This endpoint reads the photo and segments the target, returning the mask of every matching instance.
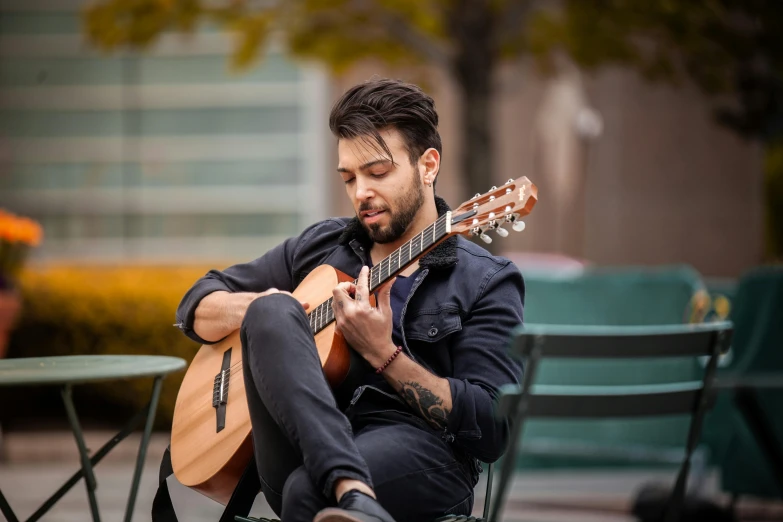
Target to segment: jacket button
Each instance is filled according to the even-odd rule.
[[[433,337],[437,335],[438,331],[438,329],[434,327],[433,327],[428,331],[428,335],[431,337]]]

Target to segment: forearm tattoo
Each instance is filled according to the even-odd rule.
[[[443,407],[443,400],[430,390],[424,387],[420,383],[414,382],[406,382],[398,381],[401,386],[400,393],[404,400],[428,422],[432,426],[439,429],[445,428],[447,424],[447,418],[450,411]]]

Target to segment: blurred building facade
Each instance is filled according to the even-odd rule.
[[[161,261],[180,263],[207,260],[224,263],[250,259],[319,218],[352,212],[335,173],[335,146],[327,126],[328,108],[346,87],[375,75],[390,75],[418,81],[420,76],[371,63],[361,64],[339,78],[330,77],[320,68],[292,60],[274,48],[259,66],[241,75],[228,72],[232,40],[208,28],[191,38],[167,34],[149,53],[104,56],[86,45],[80,32],[80,0],[3,0],[0,4],[0,206],[41,219],[47,236],[38,256],[43,259],[114,262]],[[708,101],[694,89],[648,85],[628,71],[613,69],[582,78],[587,103],[602,117],[602,134],[585,145],[579,155],[578,192],[565,213],[557,204],[558,180],[548,178],[538,159],[536,133],[542,119],[541,106],[555,87],[524,62],[506,66],[498,76],[495,106],[497,168],[488,175],[488,186],[527,174],[539,187],[540,200],[523,234],[508,236],[496,251],[560,252],[598,264],[690,264],[707,276],[735,276],[761,261],[763,232],[760,150],[712,122]],[[460,148],[458,90],[445,74],[435,71],[426,78],[426,89],[436,98],[445,150],[438,191],[454,207],[469,196],[462,183],[456,151]]]
[[[41,220],[46,237],[38,256],[47,259],[89,261],[163,261],[176,262],[255,256],[326,213],[322,171],[327,143],[321,114],[325,113],[327,76],[317,68],[298,66],[273,49],[260,66],[241,76],[228,71],[232,41],[223,34],[206,29],[191,38],[167,34],[149,53],[104,55],[86,45],[81,32],[80,10],[84,0],[2,0],[0,10],[0,206]]]

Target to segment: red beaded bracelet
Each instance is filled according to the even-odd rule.
[[[402,346],[398,346],[396,350],[389,358],[384,364],[376,369],[376,374],[379,374],[383,372],[386,368],[399,354],[402,350]]]

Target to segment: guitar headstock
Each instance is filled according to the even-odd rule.
[[[525,175],[516,179],[510,179],[503,185],[499,187],[493,187],[487,192],[483,194],[478,194],[452,211],[451,231],[456,233],[467,234],[478,236],[488,244],[493,239],[485,233],[488,231],[495,231],[502,237],[507,237],[508,231],[501,226],[511,222],[513,231],[524,231],[525,223],[521,220],[530,213],[537,201],[537,188]]]

